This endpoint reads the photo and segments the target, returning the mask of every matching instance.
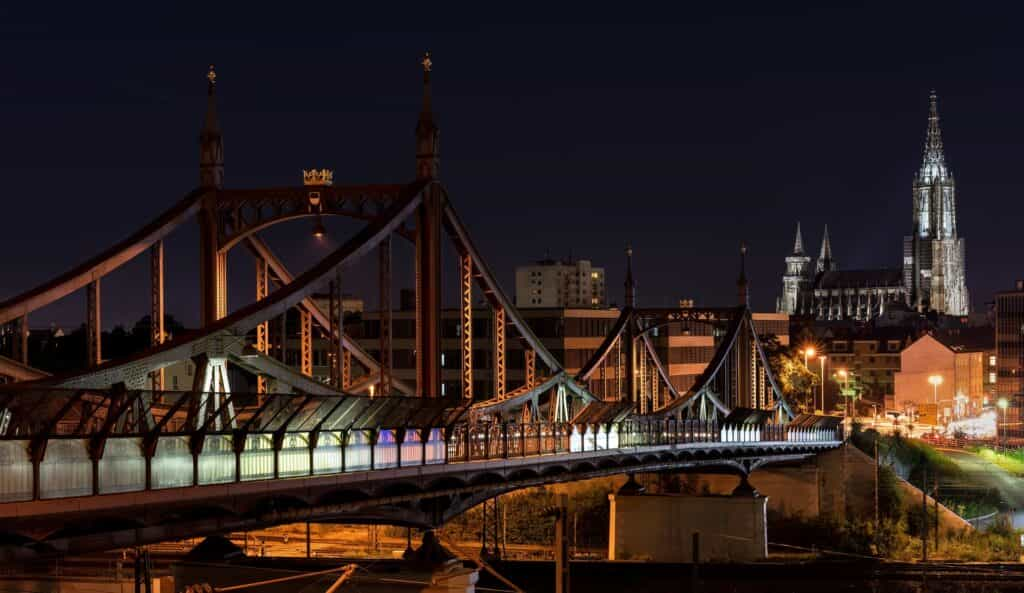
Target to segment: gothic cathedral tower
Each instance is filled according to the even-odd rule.
[[[937,110],[937,97],[933,90],[930,96],[930,109],[922,165],[913,182],[913,235],[904,238],[904,279],[910,306],[920,310],[930,309],[951,315],[966,315],[969,311],[969,297],[965,281],[965,241],[957,236],[956,215],[955,180],[946,165]]]
[[[811,258],[805,254],[800,225],[798,221],[794,246],[792,254],[786,257],[786,271],[783,277],[783,292],[777,304],[777,311],[781,313],[796,314],[809,305],[801,302],[811,284],[810,268]]]

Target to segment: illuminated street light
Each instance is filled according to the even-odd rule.
[[[825,409],[825,383],[824,379],[825,375],[825,362],[827,357],[824,354],[819,357],[821,372],[821,410],[824,415]]]
[[[998,407],[1003,411],[1003,421],[1002,423],[1005,427],[1006,419],[1006,411],[1008,407],[1009,403],[1006,398],[1000,398],[997,403]],[[999,424],[997,421],[997,443],[1001,442],[1000,441],[1000,437]]]
[[[812,347],[808,347],[801,351],[804,355],[805,361],[805,368],[807,368],[809,364],[809,359],[814,357],[817,351]]]
[[[943,383],[943,377],[940,375],[932,375],[928,377],[928,382],[933,385],[934,402],[937,406],[938,402],[937,397],[937,392],[938,386]]]

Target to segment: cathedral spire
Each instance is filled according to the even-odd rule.
[[[627,261],[626,272],[626,276],[624,284],[625,288],[625,306],[630,308],[635,306],[635,285],[632,270],[632,256],[633,252],[630,245],[626,250]]]
[[[828,230],[827,223],[824,228],[824,232],[820,251],[816,267],[818,272],[832,271],[834,268],[834,264]]]
[[[221,131],[217,113],[216,88],[216,81],[217,75],[213,65],[211,64],[206,76],[208,81],[207,106],[204,121],[199,140],[200,148],[200,157],[199,170],[201,187],[223,188],[223,147]]]
[[[798,220],[797,224],[793,254],[798,256],[804,255],[803,238],[802,240],[801,225]]]
[[[416,176],[418,180],[437,178],[439,171],[439,129],[434,120],[432,109],[431,82],[432,60],[429,50],[424,55],[420,63],[423,69],[423,91],[422,106],[416,129]]]
[[[930,183],[937,178],[943,180],[947,177],[947,172],[937,105],[937,94],[933,89],[929,96],[929,112],[927,130],[920,176],[921,180],[925,183]]]

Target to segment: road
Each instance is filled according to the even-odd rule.
[[[964,482],[975,486],[996,489],[1009,510],[1013,510],[1013,528],[1024,528],[1024,480],[1014,476],[1002,468],[972,453],[955,449],[941,449],[942,453],[958,464],[965,472]]]

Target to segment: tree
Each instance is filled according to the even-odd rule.
[[[820,385],[820,379],[818,375],[806,367],[803,356],[793,346],[783,347],[776,336],[769,335],[762,338],[762,342],[772,370],[779,387],[787,401],[801,412],[810,413],[815,409],[815,400],[816,386]]]

